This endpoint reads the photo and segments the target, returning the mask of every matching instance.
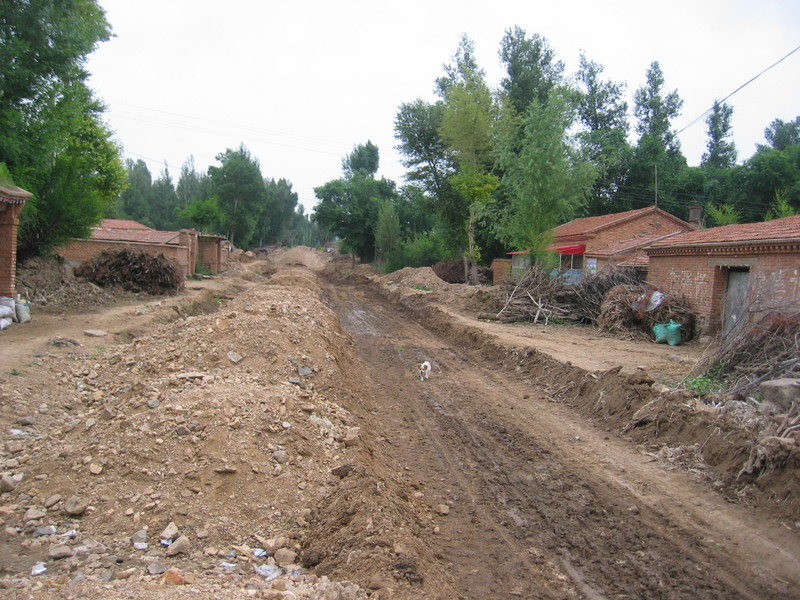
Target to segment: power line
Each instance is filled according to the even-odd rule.
[[[766,68],[736,89],[721,100],[714,103],[710,108],[693,120],[687,125],[674,134],[678,135],[699,121],[714,109],[715,106],[722,103],[765,73],[779,64],[794,53],[800,50],[800,46],[798,46],[774,63]]]

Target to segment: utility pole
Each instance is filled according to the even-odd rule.
[[[654,167],[655,171],[655,206],[657,209],[658,205],[658,172],[657,163]]]

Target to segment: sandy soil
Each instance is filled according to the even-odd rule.
[[[34,312],[34,322],[3,331],[0,388],[3,474],[22,476],[13,490],[0,495],[0,518],[3,522],[0,583],[9,597],[161,598],[165,597],[498,598],[800,598],[800,546],[794,465],[753,480],[736,480],[753,433],[680,391],[658,391],[654,382],[679,382],[704,348],[692,346],[677,349],[607,338],[590,329],[498,325],[473,319],[489,292],[440,285],[420,269],[386,278],[307,249],[293,249],[189,288],[178,297],[156,301],[144,298],[92,311]],[[144,552],[132,549],[130,536],[144,527],[154,537],[172,521],[191,542],[191,551],[167,556],[154,540]],[[257,546],[275,560],[278,549],[296,554],[272,582],[254,572]],[[173,587],[148,569],[157,559],[178,570],[189,582]],[[84,496],[91,506],[80,516],[64,515],[66,498]],[[423,359],[434,364],[430,380],[420,381],[414,366]],[[47,346],[54,336],[75,338],[82,347]],[[66,539],[74,555],[53,559],[49,553]],[[59,534],[35,537],[34,527],[52,523]],[[32,578],[30,568],[41,559],[48,574]],[[87,337],[86,329],[105,329],[107,338]]]

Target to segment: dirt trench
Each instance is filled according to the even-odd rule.
[[[461,598],[800,598],[797,536],[739,506],[734,506],[684,472],[671,471],[597,422],[593,425],[552,395],[554,381],[587,379],[587,372],[530,353],[522,369],[511,348],[503,358],[484,336],[443,326],[430,311],[412,312],[388,302],[367,285],[338,285],[325,288],[329,301],[353,339],[362,374],[359,407],[348,407],[380,436],[373,448],[376,468],[401,473],[437,517],[430,523],[434,554],[445,563]],[[431,380],[419,381],[414,365],[424,359],[434,364]]]

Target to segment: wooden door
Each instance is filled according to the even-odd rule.
[[[739,327],[745,320],[748,307],[748,290],[749,270],[729,270],[728,277],[723,318],[723,335],[727,335]]]

